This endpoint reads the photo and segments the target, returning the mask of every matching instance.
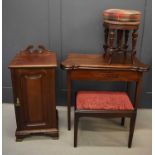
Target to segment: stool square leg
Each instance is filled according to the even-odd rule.
[[[74,120],[74,147],[77,147],[77,141],[78,129],[79,117],[77,113],[75,111]]]
[[[121,126],[124,126],[125,122],[125,117],[122,117],[121,120]]]
[[[132,144],[132,141],[135,127],[136,115],[137,114],[133,114],[133,115],[130,120],[130,126],[129,135],[128,144],[128,148],[131,148]]]

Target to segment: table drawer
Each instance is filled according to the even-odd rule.
[[[69,73],[70,71],[69,75],[70,73],[70,78],[73,80],[93,80],[114,81],[138,81],[141,76],[142,73],[137,71],[114,71],[92,70],[70,70]]]

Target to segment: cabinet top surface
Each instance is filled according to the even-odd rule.
[[[142,71],[147,71],[149,68],[149,66],[143,63],[136,58],[134,64],[131,63],[131,58],[128,54],[125,60],[123,53],[122,55],[118,53],[112,57],[112,61],[111,64],[108,64],[108,60],[103,58],[104,57],[100,54],[86,54],[70,53],[66,59],[61,63],[61,67],[64,69],[68,70],[73,69],[92,69],[109,70],[125,70]]]
[[[11,62],[9,66],[9,68],[33,68],[46,67],[50,68],[53,67],[57,67],[56,54],[54,52],[48,51],[40,52],[40,53],[37,51],[33,51],[31,54],[29,51],[26,51],[18,53],[16,55]]]

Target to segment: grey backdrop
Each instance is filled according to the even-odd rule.
[[[140,10],[142,13],[142,19],[140,28],[137,48],[138,50],[137,56],[144,62],[152,66],[152,42],[151,38],[152,32],[152,12],[151,8],[152,4],[151,0],[77,0],[3,0],[3,74],[3,102],[12,102],[12,91],[10,73],[7,67],[10,61],[20,49],[24,48],[30,44],[42,44],[57,53],[58,65],[64,59],[70,51],[73,51],[81,53],[100,53],[104,50],[102,48],[104,31],[102,25],[102,11],[109,8],[119,8]],[[142,107],[151,107],[152,103],[152,70],[151,67],[149,72],[145,73],[142,87],[141,104]],[[117,89],[121,90],[125,89],[125,83],[109,83],[85,82],[74,82],[74,92],[78,89]],[[59,68],[57,70],[57,104],[62,105],[66,105],[66,73]],[[133,88],[131,91],[131,95],[133,98]],[[134,83],[131,87],[134,88]]]

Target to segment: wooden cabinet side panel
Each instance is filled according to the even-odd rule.
[[[48,93],[47,91],[48,97],[48,103],[47,108],[48,106],[47,110],[48,108],[48,115],[49,123],[52,128],[57,128],[57,124],[56,111],[56,95],[55,88],[56,86],[55,81],[55,77],[56,79],[55,74],[56,72],[54,68],[53,69],[49,69],[47,70],[48,72]]]
[[[18,91],[19,93],[18,88],[18,82],[17,78],[16,69],[12,69],[10,70],[11,72],[11,77],[12,83],[13,97],[13,101],[15,112],[16,121],[17,127],[17,131],[22,129],[22,125],[23,126],[21,122],[22,122],[22,118],[20,116],[20,108],[16,106],[15,106],[17,101],[18,95],[19,97]]]

